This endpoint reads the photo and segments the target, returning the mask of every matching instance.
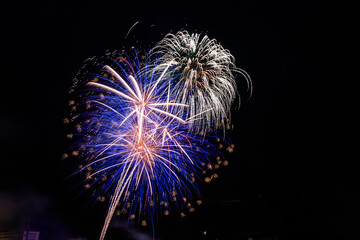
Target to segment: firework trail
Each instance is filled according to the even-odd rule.
[[[120,208],[123,212],[128,211],[130,219],[141,218],[148,218],[151,223],[153,216],[169,213],[171,205],[178,205],[185,204],[184,199],[192,199],[193,194],[199,195],[196,183],[197,174],[207,162],[209,157],[212,153],[210,145],[204,138],[188,132],[188,125],[193,119],[200,117],[203,113],[186,118],[179,108],[188,108],[186,104],[176,102],[173,97],[172,84],[173,78],[171,73],[172,61],[162,64],[163,68],[148,72],[149,58],[139,59],[136,52],[131,65],[125,57],[114,58],[105,65],[106,60],[99,63],[101,73],[93,75],[91,80],[84,84],[78,108],[87,110],[76,115],[77,140],[74,149],[81,149],[74,155],[81,155],[85,160],[78,172],[86,172],[86,188],[94,187],[98,197],[107,195],[109,199],[109,206],[100,238],[104,239],[108,227],[116,209]]]
[[[215,39],[211,39],[205,35],[201,39],[200,34],[190,34],[186,31],[181,31],[175,34],[167,34],[152,50],[152,55],[159,59],[163,64],[154,66],[154,70],[167,68],[169,64],[172,66],[173,74],[178,77],[173,82],[172,94],[176,102],[182,103],[188,107],[179,107],[180,111],[185,112],[187,117],[193,118],[188,125],[197,132],[208,132],[212,127],[217,128],[223,127],[230,119],[230,109],[233,102],[237,95],[237,90],[234,73],[240,73],[246,80],[250,88],[251,82],[249,75],[241,69],[235,66],[235,60],[229,51],[223,48]],[[197,116],[202,113],[200,118],[194,118]]]
[[[131,26],[126,35],[124,39],[126,39],[132,29],[137,25],[139,21],[136,22]]]

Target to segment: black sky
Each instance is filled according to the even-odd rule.
[[[0,185],[0,231],[13,230],[30,222],[33,228],[57,235],[59,240],[66,234],[96,239],[103,220],[102,208],[96,207],[84,207],[85,199],[76,197],[76,190],[64,178],[73,170],[60,159],[66,145],[65,139],[66,129],[61,123],[67,111],[68,90],[77,71],[87,57],[103,54],[106,49],[115,50],[133,46],[151,47],[167,33],[185,29],[192,32],[205,33],[216,39],[235,56],[237,66],[247,71],[253,80],[254,90],[252,97],[247,101],[246,85],[239,80],[240,91],[244,100],[241,109],[233,113],[234,130],[229,134],[236,147],[236,151],[229,160],[229,166],[220,171],[220,177],[213,185],[203,187],[204,204],[195,214],[181,221],[174,220],[159,226],[159,238],[167,239],[246,239],[251,235],[255,240],[277,235],[279,239],[360,239],[360,234],[357,230],[359,213],[359,195],[350,183],[355,180],[344,152],[342,132],[346,109],[341,101],[347,89],[345,73],[348,69],[350,16],[343,3],[323,4],[315,2],[299,4],[211,3],[175,2],[164,3],[102,2],[75,4],[52,3],[23,5],[15,3],[3,8],[2,23],[2,57],[0,131],[1,164]],[[138,20],[136,25],[125,40],[128,30]],[[202,230],[207,230],[208,236],[200,235]]]

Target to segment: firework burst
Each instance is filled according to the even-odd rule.
[[[217,169],[221,166],[228,166],[228,161],[220,154],[223,150],[230,154],[235,148],[225,136],[225,131],[230,125],[230,108],[237,95],[235,77],[237,72],[245,78],[251,92],[251,81],[246,72],[236,67],[234,57],[214,39],[184,31],[174,34],[168,34],[149,53],[139,57],[135,49],[130,57],[126,53],[120,54],[116,51],[99,58],[94,57],[87,59],[78,74],[70,91],[75,99],[69,102],[71,113],[69,118],[64,119],[64,123],[72,126],[72,132],[66,136],[73,141],[69,153],[63,154],[64,158],[73,157],[81,160],[76,176],[83,173],[85,177],[83,184],[85,190],[93,189],[93,199],[109,203],[100,238],[103,240],[113,216],[123,214],[130,220],[136,220],[143,226],[153,226],[154,219],[178,211],[181,217],[186,216],[185,211],[194,212],[194,207],[190,202],[196,199],[196,205],[202,204],[197,184],[199,178],[203,177],[205,183],[209,183],[218,177]]]
[[[102,61],[98,65],[101,74],[93,74],[90,81],[84,83],[76,109],[82,109],[79,114],[74,114],[73,120],[76,132],[73,154],[84,159],[78,172],[86,172],[86,179],[85,188],[95,188],[97,198],[107,196],[109,200],[108,210],[100,239],[104,239],[105,234],[116,209],[120,208],[122,212],[127,212],[130,219],[148,217],[147,221],[152,221],[152,217],[163,213],[167,214],[171,211],[170,206],[184,204],[183,199],[192,199],[193,195],[198,195],[196,180],[197,173],[207,164],[208,158],[212,153],[212,145],[204,139],[188,132],[188,124],[202,113],[187,118],[178,108],[189,108],[187,104],[177,102],[173,96],[172,85],[173,77],[171,69],[172,61],[162,64],[163,68],[152,71],[146,71],[150,58],[144,57],[140,61],[136,53],[131,65],[126,58],[119,57]]]
[[[250,78],[246,72],[236,67],[234,58],[229,51],[223,48],[215,39],[211,39],[206,35],[201,38],[199,34],[190,34],[186,31],[181,31],[175,34],[167,34],[152,50],[152,55],[163,64],[156,64],[155,69],[163,69],[171,65],[173,73],[177,80],[173,82],[172,94],[177,102],[182,103],[189,107],[179,107],[180,111],[185,112],[187,117],[191,118],[189,125],[196,132],[208,132],[212,127],[217,128],[223,127],[230,118],[230,109],[233,102],[237,95],[237,90],[234,73],[239,73],[244,77],[250,86]],[[193,117],[200,115],[202,117]]]

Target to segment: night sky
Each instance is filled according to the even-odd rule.
[[[237,148],[228,160],[230,165],[219,170],[219,179],[209,185],[202,184],[203,204],[183,220],[176,216],[160,223],[156,228],[156,236],[160,239],[267,239],[360,239],[359,222],[359,194],[354,184],[356,170],[349,163],[356,160],[347,156],[343,148],[346,139],[342,134],[347,127],[345,104],[341,103],[348,89],[346,73],[350,67],[346,62],[351,48],[349,44],[350,16],[342,3],[325,5],[312,1],[302,5],[239,3],[196,3],[192,1],[168,3],[134,3],[138,1],[100,1],[96,3],[72,4],[52,3],[24,5],[16,2],[2,9],[2,49],[0,136],[0,232],[27,228],[40,231],[40,240],[65,239],[69,236],[97,239],[105,216],[104,205],[87,205],[88,198],[79,195],[73,181],[65,179],[77,166],[60,159],[67,146],[66,136],[67,130],[62,121],[68,111],[69,89],[76,73],[86,58],[104,54],[107,49],[114,50],[141,46],[148,49],[164,37],[165,33],[183,30],[205,34],[216,39],[235,56],[237,66],[247,71],[252,79],[254,87],[251,99],[246,91],[246,83],[239,77],[238,84],[243,101],[240,110],[232,112],[234,130],[229,132],[229,136]],[[126,230],[123,222],[118,227],[109,229],[108,239],[152,239],[142,228]],[[136,25],[125,39],[129,29],[138,20]]]

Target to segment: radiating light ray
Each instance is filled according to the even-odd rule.
[[[165,67],[160,76],[155,82],[155,83],[152,87],[149,93],[148,94],[149,97],[152,97],[152,94],[160,82],[162,80],[163,80],[164,75],[168,70],[168,69],[173,63],[172,59],[170,62],[166,63],[165,62]]]
[[[125,94],[121,92],[110,87],[106,86],[105,85],[93,82],[89,82],[87,85],[96,87],[100,88],[104,88],[102,89],[107,90],[116,94],[118,94],[118,95],[131,101],[136,101],[136,100]]]
[[[125,86],[128,91],[136,98],[139,100],[141,100],[137,98],[140,96],[134,93],[134,92],[127,83],[123,80],[119,74],[110,67],[107,65],[103,67],[105,68],[103,69],[105,69],[111,74],[118,80],[119,80],[121,84]]]

